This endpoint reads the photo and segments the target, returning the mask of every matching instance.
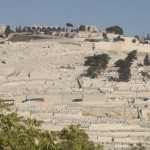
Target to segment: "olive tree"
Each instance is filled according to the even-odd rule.
[[[86,72],[85,76],[87,76],[91,78],[95,78],[99,76],[103,70],[104,71],[106,69],[109,62],[110,58],[108,54],[102,53],[104,54],[100,54],[92,56],[85,57],[85,59],[86,59],[84,64],[85,66],[89,66],[89,67]]]

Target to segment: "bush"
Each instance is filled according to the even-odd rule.
[[[132,43],[136,43],[136,39],[132,39]]]
[[[120,36],[117,37],[112,40],[115,42],[121,41],[125,41],[125,39],[120,37]]]
[[[149,44],[148,41],[144,40],[145,41],[140,40],[139,43],[145,44]]]
[[[64,36],[67,37],[69,37],[69,33],[66,32]]]
[[[146,150],[148,149],[144,146],[143,146],[141,142],[139,143],[135,144],[137,145],[130,144],[130,150]]]

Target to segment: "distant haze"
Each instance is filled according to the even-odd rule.
[[[73,24],[75,28],[76,27],[81,24],[95,24],[100,30],[104,30],[108,27],[112,25],[117,25],[121,26],[124,30],[124,34],[129,36],[133,36],[136,34],[142,36],[146,36],[150,31],[150,23],[149,19],[150,9],[150,0],[0,0],[0,24],[10,25],[14,30],[16,26],[22,25],[22,27],[26,25],[31,26],[34,24],[50,26],[65,26],[66,23],[69,22]]]

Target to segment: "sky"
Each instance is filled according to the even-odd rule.
[[[78,25],[83,24],[93,24],[97,26],[100,30],[105,31],[106,28],[111,26],[118,25],[124,29],[124,35],[129,36],[139,35],[140,36],[147,36],[148,33],[150,33],[150,0],[0,0],[0,24],[10,25],[13,30],[17,26],[31,26],[34,24],[49,26],[58,26],[65,27],[68,22],[73,24],[75,29]]]

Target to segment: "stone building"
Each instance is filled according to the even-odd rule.
[[[3,34],[5,32],[6,26],[2,24],[0,24],[0,34]]]
[[[99,31],[99,29],[94,25],[85,25],[85,28],[87,32],[96,33],[100,32]]]
[[[94,25],[80,25],[79,27],[79,31],[82,31],[92,33],[98,33],[99,31],[99,29]]]

